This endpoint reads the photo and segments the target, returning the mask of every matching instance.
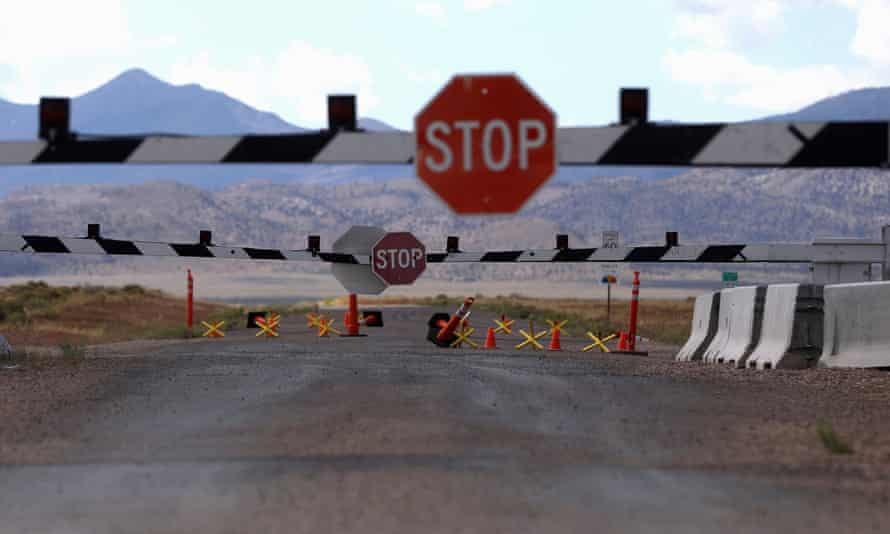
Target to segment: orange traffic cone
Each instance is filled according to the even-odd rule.
[[[629,347],[628,336],[626,332],[622,331],[619,334],[618,351],[629,351]]]
[[[552,330],[551,340],[548,348],[549,351],[561,351],[560,336],[560,329],[556,328]]]
[[[484,349],[493,349],[497,348],[496,345],[496,341],[493,327],[488,327],[487,333],[484,344]]]

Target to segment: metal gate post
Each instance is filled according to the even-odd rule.
[[[882,228],[882,241],[884,245],[884,259],[882,265],[882,280],[890,280],[890,225],[884,225]]]

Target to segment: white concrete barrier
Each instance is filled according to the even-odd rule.
[[[746,362],[747,367],[763,369],[778,368],[791,344],[799,284],[778,284],[768,286],[764,308],[762,334],[759,343]]]
[[[824,335],[823,350],[819,363],[821,367],[890,367],[890,282],[867,282],[824,286]]]
[[[753,348],[752,344],[756,342],[755,335],[755,316],[758,288],[757,286],[726,289],[721,292],[721,299],[718,330],[711,344],[705,352],[703,359],[709,363],[725,362],[735,364],[742,361]]]
[[[690,336],[676,356],[676,361],[691,361],[700,360],[716,334],[719,314],[720,291],[700,295],[696,298]]]
[[[822,286],[791,284],[778,284],[768,286],[764,307],[762,331],[758,345],[747,359],[746,366],[750,368],[767,369],[783,368],[796,369],[812,367],[821,352],[822,342]]]

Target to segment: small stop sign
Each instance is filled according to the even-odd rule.
[[[512,213],[518,211],[526,201],[556,171],[556,119],[554,113],[514,75],[455,76],[415,118],[416,153],[415,162],[417,175],[428,185],[456,212],[462,214],[495,213]]]
[[[394,232],[386,235],[377,242],[372,249],[371,263],[373,272],[382,280],[389,285],[409,285],[414,283],[426,268],[426,257],[425,246],[412,234],[408,232]]]

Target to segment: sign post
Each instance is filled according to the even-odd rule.
[[[617,282],[617,276],[609,274],[602,277],[601,282],[607,286],[607,322],[611,325],[611,286]]]
[[[481,214],[514,213],[555,173],[557,165],[556,142],[556,117],[553,111],[515,75],[459,75],[452,78],[415,117],[416,152],[415,156],[416,174],[457,214]]]
[[[413,284],[426,268],[426,250],[424,245],[412,234],[408,232],[394,232],[387,234],[374,245],[371,252],[372,269],[375,275],[387,285],[408,285]]]

